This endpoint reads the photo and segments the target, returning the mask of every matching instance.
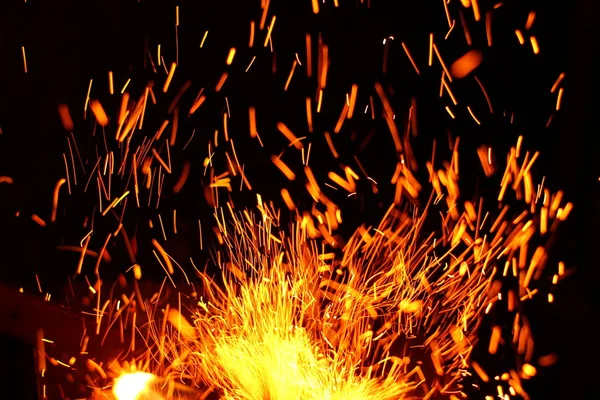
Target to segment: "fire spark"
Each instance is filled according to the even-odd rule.
[[[56,250],[77,255],[73,278],[85,290],[79,311],[84,327],[77,357],[52,356],[54,341],[37,332],[39,375],[46,379],[46,362],[66,369],[69,382],[80,371],[93,399],[130,400],[220,399],[227,400],[372,400],[499,397],[528,399],[526,382],[557,360],[553,353],[536,348],[528,304],[554,302],[553,287],[571,272],[549,255],[557,230],[574,206],[552,190],[534,169],[540,153],[525,151],[523,135],[511,149],[486,143],[460,150],[461,136],[448,133],[448,151],[436,137],[418,145],[417,95],[397,96],[385,75],[394,35],[383,38],[383,79],[371,77],[363,84],[345,82],[347,93],[336,92],[331,82],[337,67],[324,35],[304,34],[306,55],[295,53],[284,85],[273,84],[289,94],[302,68],[312,89],[299,91],[306,116],[301,128],[277,112],[240,97],[230,102],[231,86],[256,63],[254,55],[242,74],[236,67],[247,51],[230,46],[224,68],[206,90],[187,79],[176,58],[165,63],[165,54],[144,49],[148,68],[165,76],[141,84],[127,77],[119,95],[115,95],[113,71],[109,71],[109,96],[102,96],[90,80],[83,110],[94,131],[86,139],[72,133],[82,124],[64,103],[57,108],[69,145],[62,157],[66,174],[55,183],[50,216],[31,212],[27,221],[45,229],[60,225],[66,232]],[[454,63],[444,57],[448,50],[441,38],[430,33],[427,68],[441,74],[439,108],[449,127],[456,121],[478,127],[514,119],[497,109],[476,72],[485,67],[486,52],[474,48],[463,8],[471,8],[475,22],[481,18],[478,1],[450,5],[443,2],[449,25],[446,37],[456,32],[460,20],[468,48],[455,52]],[[249,50],[255,52],[254,37],[262,30],[261,47],[273,51],[280,21],[267,2],[263,0],[260,24],[251,21]],[[267,153],[263,161],[287,182],[276,185],[280,203],[257,188],[256,181],[267,180],[250,146]],[[203,112],[220,106],[216,130],[199,146],[195,125]],[[378,204],[377,223],[360,214],[356,225],[342,221],[357,204],[372,196]],[[402,55],[409,72],[426,80],[424,56],[401,41]],[[111,335],[118,336],[121,354],[105,359],[87,350],[91,337],[104,346]],[[207,203],[211,219],[176,211],[180,197]],[[211,252],[204,269],[197,267],[189,245],[197,216],[199,248]],[[154,267],[166,278],[148,297],[142,285]],[[381,129],[387,141],[370,160],[363,151]],[[459,81],[473,86],[483,106],[466,105]],[[552,116],[560,109],[563,73],[549,93],[558,93]],[[251,195],[251,205],[233,195],[234,183]],[[486,13],[485,37],[492,47],[491,11]],[[541,51],[536,37],[525,28],[535,56]],[[332,122],[321,112],[335,102],[337,108]],[[426,148],[431,157],[424,164],[415,157]],[[391,167],[371,173],[389,155]],[[247,120],[248,134],[241,136],[239,119]],[[0,176],[0,184],[13,185],[12,177]],[[276,74],[275,56],[266,65]],[[75,211],[63,212],[73,197]],[[403,114],[393,110],[411,101]],[[524,33],[517,29],[519,46],[524,43]],[[207,231],[217,242],[206,246]],[[314,13],[319,13],[319,1],[312,1]],[[35,275],[40,294],[43,286]]]

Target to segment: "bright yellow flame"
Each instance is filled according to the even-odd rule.
[[[137,371],[139,372],[127,373],[120,376],[114,381],[113,390],[113,394],[117,400],[138,400],[141,396],[149,391],[149,384],[155,379],[155,375],[149,373]]]

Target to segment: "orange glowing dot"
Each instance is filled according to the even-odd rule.
[[[142,276],[141,267],[137,264],[136,263],[133,267],[134,276],[136,280],[140,280]]]
[[[528,376],[532,377],[536,375],[537,371],[535,367],[529,364],[524,364],[523,367],[523,373],[527,375]]]
[[[459,79],[465,77],[480,65],[483,59],[483,56],[481,52],[477,50],[471,50],[457,60],[451,65],[450,69],[452,76]]]

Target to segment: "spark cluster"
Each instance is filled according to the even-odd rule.
[[[554,285],[570,273],[563,263],[549,258],[554,235],[573,207],[537,177],[534,166],[540,153],[525,151],[523,135],[505,154],[491,145],[459,151],[461,136],[449,134],[447,157],[436,139],[427,162],[419,161],[412,146],[419,141],[416,100],[399,114],[392,90],[381,81],[368,86],[350,85],[338,102],[339,112],[331,125],[322,118],[329,78],[336,70],[324,37],[305,34],[306,53],[297,52],[280,90],[287,92],[302,69],[316,93],[303,99],[306,126],[302,129],[277,117],[271,127],[260,120],[270,110],[229,104],[227,83],[257,68],[276,68],[272,58],[279,20],[262,0],[260,21],[250,21],[249,53],[230,47],[223,72],[210,87],[196,88],[192,80],[178,80],[178,59],[167,62],[160,46],[145,55],[156,78],[136,89],[129,87],[136,78],[125,78],[119,95],[113,72],[108,71],[108,100],[101,100],[97,82],[90,80],[82,111],[93,133],[85,139],[73,134],[80,122],[66,103],[57,109],[67,135],[68,151],[62,154],[66,173],[56,184],[49,221],[34,213],[30,218],[41,227],[60,222],[63,197],[72,196],[94,209],[84,219],[80,243],[60,244],[58,251],[78,253],[72,276],[85,284],[84,314],[92,317],[81,337],[80,361],[64,362],[47,354],[40,335],[39,371],[45,371],[45,358],[58,368],[84,368],[93,399],[188,399],[212,396],[229,400],[298,399],[456,399],[477,396],[529,399],[524,383],[555,361],[556,356],[536,351],[527,303],[541,297],[552,304]],[[494,104],[476,72],[486,57],[471,45],[478,27],[492,47],[492,15],[502,2],[484,11],[476,0],[453,3],[442,1],[448,24],[446,37],[429,36],[425,60],[414,56],[405,41],[396,46],[394,36],[383,39],[383,74],[388,73],[388,53],[401,50],[417,78],[436,67],[440,74],[440,109],[447,113],[448,123],[461,118],[481,127],[489,120],[482,113],[494,114]],[[201,188],[195,202],[205,202],[212,211],[212,219],[198,219],[199,248],[212,253],[207,263],[216,268],[198,268],[192,256],[182,260],[168,243],[183,224],[168,199],[182,195],[190,185]],[[393,170],[369,173],[371,166],[354,153],[344,162],[344,136],[357,119],[384,127],[395,157]],[[349,228],[352,233],[344,236],[345,197],[375,196],[387,190],[385,211],[376,223],[365,222]],[[259,149],[267,154],[268,167],[280,174],[280,199],[258,195],[248,165],[255,163]],[[122,352],[116,359],[102,360],[86,350],[92,335],[102,339],[118,334]],[[493,190],[464,196],[462,156],[481,179],[499,184]],[[217,103],[222,108],[215,132],[184,131],[201,112]],[[124,249],[128,263],[111,287],[105,283],[105,269],[116,247]],[[444,59],[444,41],[461,30],[468,48],[452,62]],[[165,271],[162,285],[147,295],[142,288],[151,255],[153,264]],[[535,56],[541,49],[531,30],[536,13],[530,12],[525,26],[514,31],[521,46],[528,40]],[[475,99],[461,99],[459,80],[468,80],[479,88],[483,107],[474,107]],[[332,159],[332,169],[318,170],[311,165],[311,151]],[[563,73],[549,91],[557,95],[554,113],[561,109]],[[238,140],[241,115],[247,120],[245,140]],[[236,192],[252,193],[253,205],[237,199]],[[315,0],[310,4],[315,15],[326,6]],[[250,53],[246,68],[233,69]],[[11,177],[0,177],[0,183],[13,184]],[[199,46],[212,38],[206,30]],[[215,245],[204,243],[209,235],[215,239]],[[139,231],[150,232],[145,242]]]

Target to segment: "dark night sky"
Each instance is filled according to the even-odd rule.
[[[445,135],[447,128],[462,135],[466,152],[485,142],[501,148],[512,145],[519,134],[524,134],[529,146],[543,151],[540,164],[553,188],[562,188],[576,206],[558,247],[578,272],[564,283],[557,296],[555,317],[549,325],[548,339],[556,342],[561,355],[560,365],[550,375],[557,384],[554,389],[539,389],[544,398],[592,398],[594,371],[583,366],[598,362],[597,342],[594,338],[598,299],[594,295],[598,280],[597,258],[599,194],[595,116],[590,104],[597,87],[597,66],[593,56],[598,50],[598,3],[592,0],[564,2],[530,1],[506,1],[494,24],[521,27],[529,9],[539,12],[534,28],[543,52],[534,58],[529,48],[517,46],[513,31],[499,29],[493,48],[488,50],[484,35],[475,34],[475,47],[481,48],[486,58],[480,72],[497,108],[516,112],[516,125],[508,126],[505,119],[480,113],[485,128],[475,128],[470,124],[449,122],[436,97],[440,74],[426,71],[427,43],[429,31],[443,37],[447,29],[441,0],[399,1],[371,0],[372,10],[343,0],[340,9],[324,8],[319,16],[312,16],[309,1],[270,1],[277,18],[275,41],[279,71],[275,77],[256,66],[256,75],[251,79],[228,82],[227,96],[242,111],[250,104],[271,109],[271,118],[304,130],[303,97],[314,95],[314,89],[298,71],[287,94],[281,92],[295,53],[304,54],[304,34],[310,31],[314,39],[320,30],[331,50],[332,70],[327,92],[331,99],[344,94],[352,82],[364,87],[380,80],[396,88],[396,110],[406,110],[413,95],[419,100],[419,125],[425,158],[432,138]],[[19,286],[30,284],[34,271],[44,273],[59,267],[61,260],[51,253],[55,232],[22,227],[11,218],[16,209],[48,215],[54,183],[65,174],[61,156],[67,145],[57,112],[58,103],[68,103],[76,121],[76,133],[89,133],[89,126],[80,119],[90,77],[94,79],[95,90],[105,92],[107,70],[112,70],[120,88],[126,76],[135,78],[131,91],[140,90],[148,79],[155,79],[144,66],[144,49],[147,42],[154,55],[159,42],[166,60],[175,59],[175,4],[180,5],[179,67],[172,87],[180,87],[188,78],[194,82],[188,96],[195,96],[199,87],[212,87],[222,73],[228,48],[237,47],[238,68],[244,68],[252,53],[247,48],[249,19],[260,19],[260,1],[194,1],[72,0],[28,1],[3,0],[0,5],[0,174],[15,178],[13,188],[0,187],[0,280]],[[545,94],[561,71],[567,72],[563,110],[556,116],[551,129],[542,129],[554,99]],[[367,159],[377,172],[390,170],[385,160],[390,143],[375,139]],[[208,126],[207,132],[219,124],[222,109],[214,105],[197,119],[183,124],[184,136],[196,125]],[[396,36],[387,75],[381,73],[382,37]],[[405,41],[425,71],[417,80],[398,42]],[[192,201],[198,194],[189,188],[188,199],[176,204],[191,215],[206,212]],[[325,105],[323,119],[330,127],[338,117],[339,107]],[[278,190],[268,179],[257,180],[258,189],[267,195]],[[466,51],[463,44],[446,49],[448,59],[456,58]],[[115,111],[119,102],[114,99],[99,97],[107,108]],[[26,47],[29,73],[24,74],[20,46]],[[266,165],[260,160],[248,171],[258,177]],[[358,216],[375,219],[379,215],[368,208]],[[260,62],[269,63],[268,50],[259,49]],[[205,157],[205,147],[197,139],[198,159]],[[198,46],[206,29],[210,32],[203,50]],[[268,152],[257,152],[253,157],[267,160]],[[466,99],[475,90],[463,87]],[[156,121],[163,119],[164,110],[157,112]],[[464,41],[459,31],[453,34]],[[476,100],[478,108],[486,103]]]

